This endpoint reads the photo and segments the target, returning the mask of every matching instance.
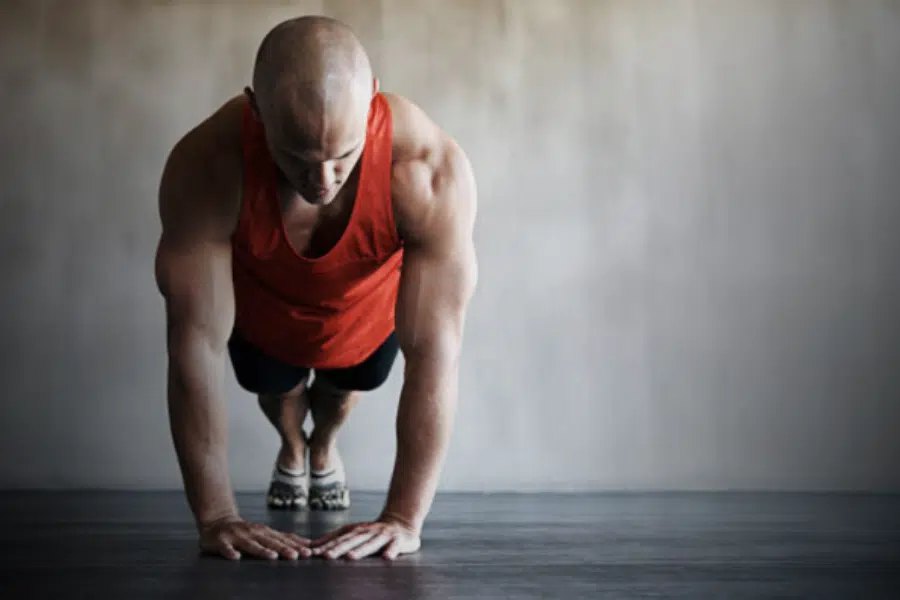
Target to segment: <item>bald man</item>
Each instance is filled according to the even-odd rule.
[[[477,271],[473,239],[477,189],[469,161],[455,141],[414,104],[398,95],[380,92],[364,49],[347,26],[325,17],[302,17],[279,24],[265,36],[257,53],[251,85],[183,136],[170,152],[162,175],[159,196],[162,231],[156,262],[156,279],[166,305],[170,431],[203,550],[236,560],[244,555],[271,558],[397,556],[419,550],[421,529],[432,504],[455,415],[459,356],[467,307],[476,285]],[[228,470],[223,372],[229,359],[239,385],[253,394],[281,440],[266,498],[274,508],[345,509],[350,503],[343,463],[336,445],[337,434],[362,392],[378,388],[387,378],[398,352],[403,352],[405,368],[396,421],[396,455],[385,506],[376,521],[351,524],[314,541],[243,520],[235,503]],[[302,429],[308,413],[313,424],[309,435]]]

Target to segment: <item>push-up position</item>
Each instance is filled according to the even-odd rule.
[[[170,425],[187,497],[196,518],[202,549],[234,559],[244,554],[269,558],[319,555],[356,558],[378,553],[388,558],[419,550],[421,528],[432,503],[455,416],[459,356],[467,306],[476,285],[477,271],[473,237],[477,190],[469,161],[459,146],[415,105],[398,95],[380,92],[364,49],[346,25],[323,17],[302,17],[279,24],[266,35],[257,52],[251,87],[230,100],[178,141],[167,159],[160,185],[161,238],[156,261],[156,279],[166,304]],[[396,423],[397,451],[386,503],[377,521],[350,525],[313,541],[241,519],[235,503],[228,470],[223,369],[228,355],[240,386],[253,393],[282,440],[266,498],[271,507],[337,509],[349,506],[349,492],[335,437],[361,393],[384,383],[399,350],[404,354],[405,370]],[[308,411],[314,426],[309,436],[302,430]]]

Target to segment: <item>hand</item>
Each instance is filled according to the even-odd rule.
[[[280,532],[261,524],[247,522],[237,517],[228,517],[211,523],[202,527],[200,531],[200,547],[205,552],[220,555],[232,560],[240,559],[243,552],[258,558],[275,559],[282,557],[287,559],[310,558],[309,540],[291,533]]]
[[[393,560],[402,554],[413,553],[419,550],[421,543],[419,534],[399,523],[382,519],[378,521],[359,523],[348,525],[312,541],[310,546],[313,556],[322,556],[328,559],[334,559],[345,556],[353,561],[381,552],[383,558]]]

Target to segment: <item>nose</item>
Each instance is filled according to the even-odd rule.
[[[336,176],[334,167],[328,162],[326,162],[313,164],[309,172],[309,179],[310,183],[319,188],[330,188],[335,182]]]

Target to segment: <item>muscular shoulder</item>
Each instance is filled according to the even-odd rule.
[[[454,243],[448,238],[467,237],[471,230],[476,208],[476,192],[474,174],[467,155],[455,140],[438,126],[422,109],[404,97],[394,94],[384,93],[391,108],[393,127],[393,152],[392,191],[397,225],[404,240],[409,244]]]
[[[164,236],[172,239],[201,237],[221,239],[230,236],[236,224],[240,209],[242,157],[240,137],[243,98],[239,96],[228,101],[212,114],[190,130],[175,143],[166,160],[159,186],[159,207]]]

